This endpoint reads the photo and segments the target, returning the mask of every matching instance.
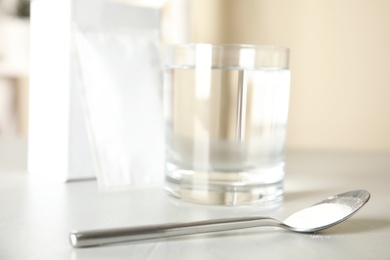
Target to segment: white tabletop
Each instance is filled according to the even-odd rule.
[[[31,176],[22,171],[0,171],[0,259],[73,259],[202,259],[390,259],[390,153],[292,152],[287,155],[285,190],[285,199],[281,206],[271,209],[263,209],[259,207],[210,207],[183,203],[165,195],[161,187],[143,187],[124,192],[99,194],[95,181],[63,183],[54,183]],[[355,189],[365,189],[371,192],[371,198],[367,205],[351,218],[342,224],[316,234],[298,234],[271,227],[266,227],[251,229],[130,243],[119,245],[92,248],[72,249],[68,241],[68,231],[75,229],[89,229],[135,225],[143,225],[167,222],[198,220],[219,217],[261,214],[283,219],[293,212],[315,203],[332,195]]]

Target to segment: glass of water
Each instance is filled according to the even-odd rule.
[[[189,44],[187,45],[175,45],[167,47],[164,77],[164,113],[166,128],[165,142],[166,146],[166,189],[169,194],[184,200],[204,204],[223,205],[269,204],[281,201],[283,197],[284,157],[290,86],[290,72],[288,68],[288,49],[276,46]]]

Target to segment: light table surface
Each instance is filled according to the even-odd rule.
[[[258,207],[212,207],[184,203],[169,197],[164,193],[161,186],[135,188],[126,192],[108,193],[100,194],[97,189],[96,181],[87,181],[64,183],[54,183],[29,175],[23,171],[0,170],[0,259],[51,259],[55,260],[68,259],[74,260],[93,259],[219,259],[390,259],[390,153],[349,152],[308,152],[288,152],[287,157],[284,202],[277,207],[269,209]],[[265,227],[250,229],[128,243],[119,245],[89,248],[73,249],[68,242],[68,231],[75,229],[89,229],[152,224],[180,221],[189,221],[232,216],[255,215],[268,215],[282,220],[295,211],[300,210],[332,195],[355,189],[365,189],[371,192],[371,198],[367,205],[351,218],[342,224],[315,234],[299,234],[272,227]]]

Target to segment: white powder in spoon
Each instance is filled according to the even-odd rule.
[[[292,227],[303,229],[310,228],[320,227],[328,225],[337,221],[343,218],[352,213],[353,209],[346,205],[334,203],[323,203],[302,210],[295,213],[286,219],[284,223]]]

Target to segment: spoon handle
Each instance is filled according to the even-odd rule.
[[[282,227],[280,222],[270,217],[260,216],[255,217],[225,218],[201,221],[182,223],[173,223],[153,225],[130,227],[82,231],[74,231],[69,234],[70,242],[73,247],[86,247],[117,243],[127,242],[151,239],[170,237],[204,233],[223,231],[249,228],[263,226],[277,226]]]

